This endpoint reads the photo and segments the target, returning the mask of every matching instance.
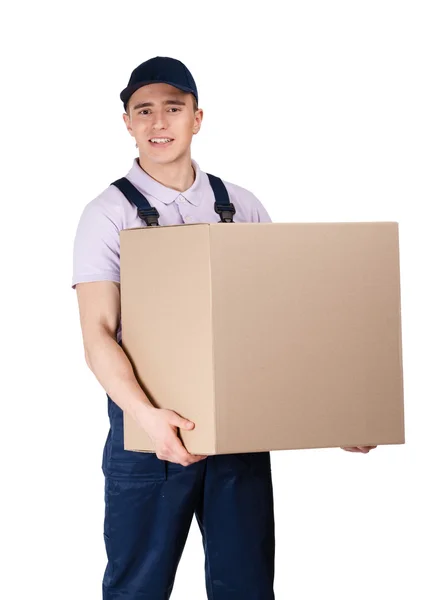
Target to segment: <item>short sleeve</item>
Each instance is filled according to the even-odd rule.
[[[78,224],[73,246],[73,269],[72,288],[75,288],[76,284],[81,282],[108,281],[120,282],[120,242],[119,235],[121,227],[119,213],[115,205],[106,206],[106,203],[97,198],[85,207]]]
[[[267,211],[260,200],[253,194],[251,194],[252,198],[252,222],[271,223],[272,220]]]

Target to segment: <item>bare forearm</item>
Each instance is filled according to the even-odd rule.
[[[188,453],[177,435],[177,428],[189,430],[194,429],[194,423],[171,410],[155,408],[137,382],[132,366],[125,353],[109,331],[101,329],[99,334],[95,334],[90,340],[90,333],[85,348],[86,360],[89,367],[112,400],[123,410],[132,416],[146,432],[152,441],[158,458],[186,466],[204,459],[207,456],[195,456]]]
[[[141,414],[145,415],[145,410],[154,408],[137,381],[132,366],[125,353],[115,339],[108,333],[102,333],[89,343],[86,349],[86,360],[89,367],[110,398],[122,409],[138,421]]]

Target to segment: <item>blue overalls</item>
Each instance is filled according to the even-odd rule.
[[[105,504],[104,537],[108,561],[103,580],[103,600],[168,600],[171,595],[177,570],[194,514],[201,531],[205,555],[205,579],[208,600],[273,600],[274,566],[275,545],[272,478],[269,452],[216,455],[186,467],[156,458],[156,454],[123,450],[123,411],[107,396],[110,428],[104,449],[102,467],[105,478]],[[138,208],[138,213],[148,226],[158,226],[159,213],[125,177],[112,183]],[[208,174],[215,196],[215,209],[223,222],[233,222],[234,206],[221,179]]]

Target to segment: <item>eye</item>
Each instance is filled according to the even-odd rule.
[[[169,110],[176,111],[180,111],[181,109],[173,107]]]
[[[140,111],[139,114],[141,114],[149,110],[150,109],[144,109]]]

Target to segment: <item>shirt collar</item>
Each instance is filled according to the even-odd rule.
[[[138,162],[138,158],[134,158],[132,167],[126,176],[140,191],[156,199],[165,204],[170,204],[176,200],[179,196],[183,196],[186,200],[195,206],[199,206],[202,199],[202,180],[205,175],[200,169],[198,164],[191,158],[191,163],[195,172],[195,179],[192,185],[188,190],[181,192],[165,186],[154,179],[142,169]]]

